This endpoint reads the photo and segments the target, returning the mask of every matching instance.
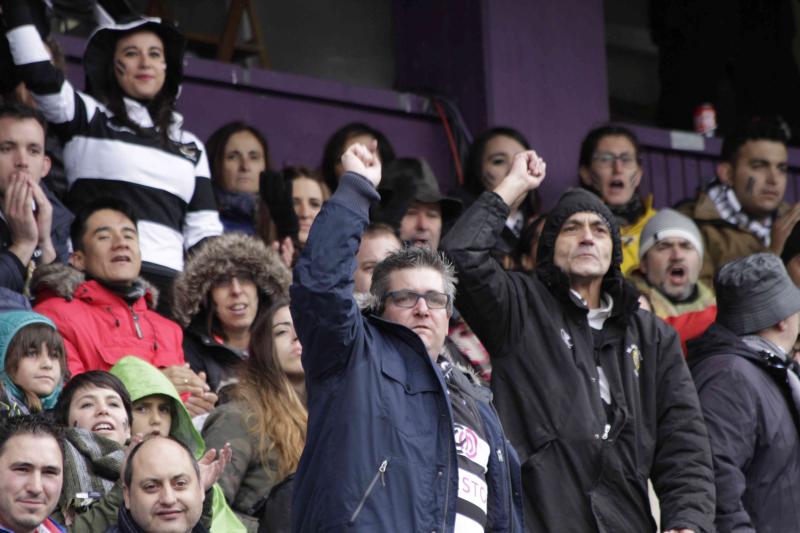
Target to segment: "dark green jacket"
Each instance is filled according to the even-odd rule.
[[[260,445],[258,437],[247,430],[246,407],[239,402],[231,402],[215,408],[206,420],[202,432],[208,446],[219,448],[229,441],[233,451],[232,461],[223,473],[219,483],[225,496],[243,523],[248,526],[248,531],[258,531],[258,519],[254,514],[257,504],[268,495],[272,487],[281,480],[278,473],[278,457],[274,450],[270,454],[266,469],[262,464],[259,451]],[[263,445],[268,446],[270,441],[266,441]]]

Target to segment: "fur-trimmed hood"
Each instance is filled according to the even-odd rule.
[[[176,280],[173,289],[173,318],[185,329],[203,309],[206,298],[216,280],[240,272],[248,273],[260,291],[270,297],[276,294],[288,299],[288,289],[291,282],[291,272],[282,262],[278,254],[269,248],[258,238],[239,233],[228,233],[205,242],[198,251],[191,256],[186,263],[183,271]]]
[[[36,297],[37,303],[41,301],[42,297],[51,296],[59,297],[69,301],[73,299],[75,292],[80,285],[88,280],[85,273],[71,266],[56,262],[36,268],[31,283],[31,291]],[[142,284],[145,290],[145,300],[149,309],[155,309],[158,301],[158,289],[141,277],[135,280]]]

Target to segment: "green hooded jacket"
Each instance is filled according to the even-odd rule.
[[[174,400],[175,406],[170,435],[185,444],[194,454],[195,458],[199,460],[206,451],[206,446],[200,434],[194,426],[191,417],[174,386],[162,372],[147,362],[134,356],[127,356],[119,360],[109,371],[122,381],[128,391],[133,403],[147,396],[161,394]],[[246,529],[230,508],[219,485],[215,484],[212,489],[213,497],[212,520],[210,529],[211,533],[246,533]]]

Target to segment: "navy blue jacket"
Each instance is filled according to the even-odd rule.
[[[798,415],[787,378],[787,365],[777,357],[770,357],[749,346],[721,324],[715,323],[699,338],[688,342],[689,354],[688,361],[698,392],[712,446],[717,494],[715,524],[719,533],[773,533],[800,531],[800,441]]]
[[[295,270],[291,294],[291,310],[303,350],[303,364],[306,374],[309,413],[307,441],[297,472],[292,512],[293,528],[296,532],[341,531],[388,532],[453,531],[459,481],[452,415],[443,377],[430,358],[418,335],[404,326],[361,314],[352,295],[355,257],[368,217],[369,202],[379,199],[375,189],[366,179],[354,174],[344,174],[335,193],[317,217]],[[487,476],[489,491],[487,531],[523,531],[518,458],[512,447],[507,443],[487,390],[475,385],[474,393],[492,451]]]

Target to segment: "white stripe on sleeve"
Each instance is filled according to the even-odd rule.
[[[45,46],[34,25],[28,24],[13,29],[7,32],[7,37],[12,56],[16,65],[25,65],[45,61],[50,62],[50,55]]]

